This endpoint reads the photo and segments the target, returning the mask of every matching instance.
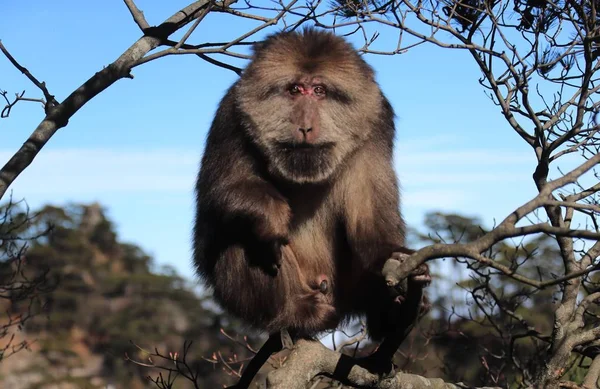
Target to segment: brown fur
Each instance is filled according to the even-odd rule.
[[[194,259],[200,276],[213,291],[215,299],[232,314],[259,328],[272,332],[284,328],[305,336],[333,328],[343,320],[356,315],[366,315],[370,335],[377,339],[394,330],[401,318],[413,322],[416,304],[397,304],[381,276],[382,263],[404,245],[404,224],[400,215],[398,186],[392,163],[394,128],[392,108],[375,81],[373,71],[346,41],[330,33],[309,29],[301,32],[275,34],[255,48],[253,59],[238,81],[229,90],[221,102],[209,133],[197,183],[197,210],[194,234]],[[417,301],[419,306],[422,285],[413,284]],[[318,94],[318,85],[325,86],[325,98]],[[303,88],[301,94],[295,93],[292,86],[298,84]]]

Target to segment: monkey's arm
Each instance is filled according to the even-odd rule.
[[[286,200],[269,184],[250,174],[242,178],[235,173],[226,176],[210,185],[203,185],[204,193],[199,193],[199,210],[213,229],[240,240],[245,247],[256,252],[271,254],[253,256],[267,273],[275,275],[281,264],[282,254],[281,246],[287,243],[291,210]]]
[[[391,156],[381,152],[382,146],[375,144],[369,144],[353,159],[352,169],[348,169],[348,177],[344,177],[344,187],[343,221],[354,260],[359,262],[365,270],[380,274],[386,260],[396,251],[410,255],[412,251],[404,247],[404,223],[400,215],[399,202],[399,192],[396,177],[391,165]]]
[[[395,175],[392,169],[390,157],[367,149],[364,156],[358,156],[357,164],[368,166],[354,171],[354,179],[347,182],[344,209],[344,220],[348,242],[350,246],[354,260],[359,262],[365,270],[380,276],[386,261],[391,258],[401,261],[406,260],[415,251],[406,247],[404,233],[405,227],[399,211],[399,191]],[[415,288],[421,288],[427,286],[431,280],[427,264],[423,264],[411,274],[411,285]],[[406,295],[408,286],[406,280],[398,284],[397,293],[402,301]]]
[[[381,143],[367,144],[362,153],[357,155],[354,163],[357,167],[352,170],[352,179],[347,179],[345,188],[344,221],[347,237],[353,256],[353,260],[358,261],[366,271],[381,275],[384,263],[391,257],[399,261],[405,261],[415,251],[406,247],[404,234],[405,226],[400,214],[399,193],[396,177],[392,167],[391,150],[387,148]],[[395,292],[400,303],[406,300],[409,286],[413,289],[421,289],[429,284],[430,278],[428,266],[424,264],[412,273],[410,279],[399,283]]]
[[[291,213],[291,209],[287,201],[272,185],[261,178],[253,171],[251,162],[243,154],[235,155],[235,147],[227,158],[219,148],[213,148],[204,158],[202,168],[198,182],[198,212],[203,214],[213,229],[224,231],[224,233],[245,240],[240,242],[249,248],[253,248],[261,252],[270,252],[274,255],[260,256],[260,261],[266,265],[264,269],[273,274],[280,265],[281,259],[281,245],[287,243]]]
[[[384,284],[382,273],[384,263],[391,258],[401,261],[407,259],[414,251],[405,247],[404,231],[405,227],[399,211],[399,192],[395,174],[392,167],[391,154],[385,154],[386,149],[380,144],[365,148],[365,152],[357,157],[356,165],[363,168],[354,170],[355,178],[347,182],[344,208],[346,233],[354,261],[358,261],[364,270],[373,274]],[[372,296],[383,301],[371,302],[374,306],[379,304],[389,311],[384,314],[388,318],[381,323],[378,331],[383,331],[384,340],[376,353],[362,361],[369,370],[376,371],[380,369],[386,370],[390,367],[389,363],[397,349],[412,329],[415,323],[428,307],[428,303],[422,289],[429,284],[430,277],[427,265],[423,266],[393,288],[388,288],[389,293]]]
[[[221,187],[214,188],[210,202],[214,210],[222,216],[222,222],[227,225],[236,224],[248,224],[257,239],[264,241],[278,241],[285,243],[288,237],[289,222],[291,217],[291,210],[285,198],[274,188],[268,183],[255,178],[247,178],[236,182],[231,182]]]
[[[280,246],[287,242],[291,210],[286,199],[268,182],[261,178],[257,171],[257,162],[249,151],[235,118],[231,111],[231,104],[226,101],[232,97],[228,93],[224,102],[218,111],[207,140],[207,145],[197,183],[198,203],[198,212],[204,216],[212,228],[227,232],[240,231],[236,236],[247,238],[249,244],[268,247],[273,253],[274,264],[278,266],[281,258]]]

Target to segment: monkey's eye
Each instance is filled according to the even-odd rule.
[[[326,90],[324,86],[319,85],[314,87],[314,92],[315,96],[322,97],[320,96],[325,96],[326,92]]]
[[[296,95],[300,93],[301,93],[301,89],[299,85],[297,84],[293,84],[289,89],[289,93],[292,95]]]

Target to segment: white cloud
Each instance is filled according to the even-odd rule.
[[[534,154],[530,153],[507,150],[497,150],[493,149],[487,150],[469,150],[435,151],[418,151],[400,146],[396,154],[396,162],[405,165],[429,165],[444,164],[459,165],[461,164],[479,166],[484,165],[500,165],[497,167],[503,167],[507,165],[521,165],[528,164],[533,165],[535,162]]]
[[[507,172],[481,173],[450,173],[434,172],[412,171],[405,174],[399,173],[399,178],[401,182],[408,183],[412,186],[417,185],[448,185],[475,185],[486,184],[524,182],[530,179],[517,172]]]
[[[408,221],[415,225],[421,223],[423,214],[433,210],[477,215],[491,223],[494,218],[500,219],[533,196],[535,188],[531,179],[531,173],[535,165],[534,157],[524,152],[516,152],[512,150],[496,150],[492,149],[472,150],[458,149],[447,151],[453,142],[443,151],[419,150],[429,143],[414,144],[412,148],[400,147],[395,157],[395,168],[398,174],[402,191],[402,207]]]
[[[192,191],[197,170],[201,156],[199,152],[165,149],[147,150],[71,149],[56,149],[54,150],[43,150],[29,167],[15,180],[14,189],[25,196],[29,194],[53,194],[68,193],[69,195],[95,193],[154,191],[166,192],[181,191]],[[11,154],[0,150],[0,158],[7,160]]]

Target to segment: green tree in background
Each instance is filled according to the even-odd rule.
[[[31,341],[20,336],[20,330],[39,312],[43,304],[43,297],[52,289],[47,276],[47,267],[44,269],[40,268],[35,274],[30,274],[25,254],[30,244],[48,234],[48,228],[32,232],[31,223],[34,217],[21,202],[13,202],[12,197],[7,204],[0,206],[0,362],[22,350],[29,349]],[[15,305],[20,305],[20,309],[14,310]]]
[[[153,261],[141,248],[118,240],[114,227],[98,204],[84,205],[73,204],[64,208],[47,206],[37,212],[21,232],[30,234],[51,229],[50,233],[30,242],[23,271],[27,277],[44,276],[52,287],[37,307],[39,314],[28,319],[21,334],[27,342],[35,341],[30,347],[33,352],[18,355],[0,365],[0,387],[15,388],[40,388],[55,384],[65,385],[69,383],[78,388],[96,387],[103,388],[110,383],[116,388],[138,388],[155,386],[145,377],[156,372],[125,360],[126,356],[149,363],[144,350],[160,350],[167,355],[179,352],[185,339],[194,340],[194,346],[189,355],[189,368],[197,375],[200,388],[214,388],[226,379],[209,359],[216,350],[232,355],[234,346],[226,336],[218,336],[220,328],[235,330],[237,324],[208,308],[208,301],[196,293],[190,284],[171,269],[166,268],[155,272]],[[29,302],[13,298],[10,308],[14,315],[31,310]],[[180,380],[177,388],[192,387],[190,380]],[[244,350],[237,350],[238,354],[243,358]],[[15,219],[25,217],[18,212]]]

